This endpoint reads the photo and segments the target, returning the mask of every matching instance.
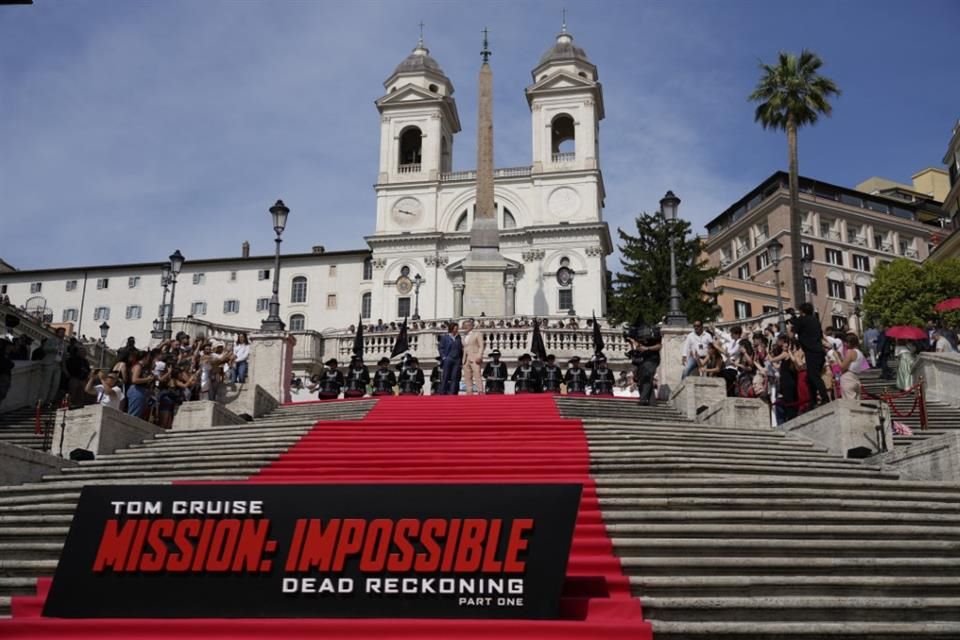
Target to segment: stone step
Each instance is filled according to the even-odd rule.
[[[29,505],[35,503],[38,499],[36,495],[5,495],[7,487],[1,489],[5,493],[0,493],[0,509],[10,506],[21,505]],[[41,498],[45,501],[70,501],[74,502],[79,499],[80,491],[58,492],[44,492]]]
[[[29,540],[39,542],[57,542],[62,543],[66,538],[69,528],[68,526],[0,526],[0,541],[12,541]]]
[[[652,457],[673,456],[681,456],[693,458],[722,459],[726,461],[743,461],[760,464],[793,464],[803,462],[825,462],[831,464],[842,464],[859,463],[859,461],[847,461],[825,453],[805,451],[792,452],[788,451],[751,451],[744,452],[726,449],[703,447],[689,447],[679,444],[672,447],[664,445],[636,446],[622,450],[601,451],[591,448],[591,459],[598,463],[637,460],[641,460]]]
[[[960,526],[960,513],[917,513],[905,512],[829,510],[805,512],[793,510],[744,510],[740,511],[697,509],[691,509],[677,511],[658,509],[632,510],[612,510],[604,512],[604,520],[608,523],[628,524],[633,523],[657,523],[680,522],[695,523],[784,524],[790,522],[801,524],[922,524],[942,526]]]
[[[777,475],[731,474],[727,476],[718,477],[708,474],[678,474],[669,476],[636,478],[619,476],[601,476],[594,479],[598,487],[623,488],[642,487],[646,488],[663,487],[711,487],[716,488],[733,487],[766,488],[773,487],[796,488],[855,489],[874,489],[878,491],[953,493],[960,497],[960,485],[937,482],[909,481],[902,481],[891,475],[881,476],[895,481],[878,483],[874,479],[826,477],[784,477]]]
[[[721,556],[664,556],[651,557],[621,557],[621,564],[628,575],[658,576],[703,575],[786,575],[793,574],[816,575],[853,575],[956,576],[960,570],[960,558],[924,557],[851,557],[813,556]]]
[[[708,622],[666,621],[652,620],[653,634],[657,640],[715,640],[719,638],[726,640],[826,640],[836,638],[855,638],[859,640],[956,640],[960,637],[960,622],[928,622],[921,619],[913,622],[788,622]]]
[[[641,498],[732,497],[743,499],[754,498],[790,499],[799,498],[845,499],[852,500],[881,500],[885,503],[903,501],[909,503],[917,501],[953,503],[960,509],[960,493],[926,491],[922,492],[897,491],[895,483],[893,486],[882,485],[878,487],[841,489],[821,487],[763,486],[729,486],[725,487],[703,486],[609,487],[603,486],[597,489],[598,496],[602,498]]]
[[[606,520],[606,529],[610,537],[640,539],[666,537],[675,538],[699,538],[709,535],[729,539],[757,538],[774,539],[793,539],[800,536],[810,540],[849,540],[906,538],[916,540],[926,539],[935,540],[960,540],[960,528],[951,523],[943,525],[918,523],[872,524],[857,523],[849,524],[836,524],[828,522],[821,524],[808,524],[789,521],[777,524],[750,522],[743,523],[686,521],[660,522],[638,524],[622,523],[612,523]]]
[[[63,542],[51,542],[27,540],[13,542],[5,541],[0,541],[0,563],[4,560],[29,559],[58,559],[63,546]]]
[[[874,467],[850,465],[841,462],[833,463],[787,463],[780,461],[773,463],[748,463],[741,461],[730,461],[719,458],[711,458],[697,459],[690,456],[656,456],[648,460],[633,460],[628,462],[591,464],[592,473],[647,474],[660,475],[674,473],[699,472],[734,473],[743,474],[747,473],[822,476],[830,475],[839,476],[861,476],[880,477],[885,475],[895,479],[897,474],[880,472]]]
[[[187,469],[217,468],[219,470],[226,470],[237,467],[265,466],[277,458],[280,454],[267,454],[261,455],[247,454],[239,456],[229,456],[203,455],[174,457],[158,455],[152,458],[126,461],[111,460],[106,462],[100,462],[94,461],[74,467],[63,468],[62,473],[66,476],[90,473],[94,471],[112,473],[121,471],[138,470],[148,471],[153,470],[161,471]]]
[[[874,499],[864,500],[857,500],[845,498],[792,498],[768,496],[759,498],[742,498],[736,495],[723,497],[680,497],[658,498],[621,498],[599,497],[599,503],[605,513],[625,509],[667,509],[678,510],[701,509],[725,509],[730,511],[763,509],[817,511],[832,510],[907,512],[931,512],[960,514],[960,502],[897,502]]]
[[[36,590],[36,577],[6,577],[0,576],[0,595],[7,596],[15,594],[34,594]]]
[[[152,483],[154,479],[189,479],[234,477],[239,476],[245,478],[259,471],[260,465],[240,465],[228,467],[203,467],[178,469],[175,465],[166,470],[161,464],[154,468],[135,468],[128,470],[111,471],[109,474],[79,471],[65,475],[42,475],[42,480],[46,482],[53,482],[69,480],[80,480],[84,481],[104,479],[108,477],[112,479],[128,479],[130,484]]]
[[[37,502],[33,504],[13,505],[0,506],[0,514],[6,514],[13,515],[31,513],[47,513],[51,514],[64,513],[72,514],[76,508],[77,501],[56,503],[52,502]]]
[[[778,596],[903,597],[936,595],[942,597],[949,596],[960,597],[960,576],[885,576],[881,575],[855,576],[818,575],[814,576],[789,574],[778,576],[653,576],[629,578],[632,592],[637,597],[720,597],[738,596],[761,597]]]
[[[58,563],[58,559],[4,559],[0,558],[0,577],[34,577],[52,576]]]
[[[836,540],[789,538],[768,539],[759,537],[730,539],[702,538],[626,538],[614,537],[612,541],[620,557],[651,557],[682,554],[689,557],[720,556],[775,557],[789,555],[799,558],[812,557],[951,557],[960,556],[960,540],[875,540],[864,537],[860,539]]]
[[[903,622],[906,617],[922,616],[923,621],[948,622],[960,622],[960,597],[904,597],[896,598],[874,597],[804,596],[763,596],[745,597],[727,596],[714,598],[688,597],[648,597],[643,600],[644,615],[658,621],[709,622],[739,622],[748,621],[764,623],[821,622]]]

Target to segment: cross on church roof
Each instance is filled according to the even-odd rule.
[[[566,33],[567,29],[566,20],[566,7],[562,8],[562,33]]]
[[[484,63],[488,62],[489,57],[493,53],[489,50],[488,39],[488,30],[486,27],[482,30],[483,36],[483,50],[481,51],[481,55]]]
[[[419,42],[422,47],[423,41],[423,35],[424,23],[422,20],[418,23],[419,25]]]

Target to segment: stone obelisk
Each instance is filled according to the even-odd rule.
[[[464,316],[479,316],[482,312],[487,316],[503,316],[507,310],[504,282],[504,276],[509,264],[499,252],[498,220],[494,202],[493,127],[493,83],[492,72],[488,61],[491,54],[488,47],[487,31],[485,28],[482,56],[483,62],[479,73],[476,198],[476,205],[470,237],[470,252],[463,263],[464,277],[463,312]]]

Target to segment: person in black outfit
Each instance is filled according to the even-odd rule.
[[[600,353],[595,359],[593,371],[590,377],[591,393],[595,396],[613,396],[613,387],[615,383],[615,377],[612,371],[607,366],[607,358]]]
[[[313,391],[319,389],[318,397],[322,400],[330,400],[337,399],[344,384],[344,377],[338,368],[338,361],[332,358],[324,363],[327,368],[319,375],[318,385],[311,385],[308,390]]]
[[[561,382],[563,381],[563,374],[559,367],[555,365],[555,357],[552,353],[546,356],[546,362],[543,367],[541,380],[542,382],[543,391],[547,393],[559,394]]]
[[[437,364],[432,370],[430,375],[431,391],[431,395],[435,395],[439,394],[442,375],[442,357],[436,356]]]
[[[366,394],[367,386],[370,381],[370,376],[367,367],[364,365],[361,356],[355,355],[351,357],[351,363],[348,369],[346,377],[346,387],[344,394],[344,398],[353,398],[362,397]]]
[[[514,372],[511,378],[516,384],[515,389],[515,394],[534,393],[540,393],[542,389],[539,375],[537,371],[531,364],[531,356],[528,354],[522,354],[519,359],[520,363]]]
[[[483,370],[482,375],[485,382],[485,392],[488,394],[505,394],[505,382],[507,378],[508,372],[506,365],[500,361],[501,353],[499,350],[495,350],[490,353],[491,361],[486,364]]]
[[[385,356],[378,361],[378,369],[374,372],[373,379],[373,387],[372,396],[378,396],[393,395],[393,389],[396,385],[396,376],[393,371],[389,369],[390,359]]]
[[[421,395],[424,382],[424,375],[419,366],[418,359],[414,357],[409,357],[403,366],[398,377],[398,381],[400,388],[400,395]]]
[[[804,302],[799,307],[800,317],[791,316],[788,321],[793,325],[797,339],[805,356],[808,385],[810,390],[811,402],[814,406],[830,402],[830,398],[822,377],[822,373],[825,362],[826,355],[823,343],[823,335],[821,327],[815,315],[812,304]]]
[[[580,367],[580,356],[574,356],[569,361],[569,366],[563,379],[567,389],[567,395],[586,395],[586,387],[588,379],[586,371]]]
[[[634,375],[639,392],[639,403],[644,406],[648,406],[653,402],[654,380],[657,370],[660,364],[660,352],[662,348],[662,337],[658,328],[654,327],[640,339],[629,338],[632,349],[626,354],[636,369]]]

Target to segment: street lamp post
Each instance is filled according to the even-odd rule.
[[[810,278],[813,272],[813,261],[811,257],[807,255],[802,257],[802,268],[804,276],[804,289],[806,298],[805,302],[812,302],[812,291],[810,285]]]
[[[284,331],[285,325],[279,315],[279,283],[281,235],[285,228],[289,211],[282,200],[278,200],[269,210],[272,217],[273,227],[276,234],[275,241],[276,245],[272,296],[269,303],[269,315],[261,324],[261,331],[272,332]]]
[[[162,340],[166,339],[166,319],[167,315],[166,310],[167,294],[168,294],[171,277],[171,269],[169,261],[163,265],[161,269],[161,282],[163,290],[162,301],[157,319],[154,323],[153,331],[151,335],[153,339]]]
[[[166,322],[164,328],[164,339],[169,340],[172,336],[172,322],[174,307],[176,285],[178,277],[185,259],[178,248],[174,253],[169,256],[169,280],[171,289],[170,294],[170,304],[166,314]]]
[[[784,316],[780,277],[780,269],[781,251],[783,246],[777,239],[773,239],[768,243],[767,247],[774,269],[776,290],[778,314],[778,327],[781,335],[785,334],[785,321]]]
[[[670,241],[670,304],[669,311],[666,316],[666,325],[671,326],[685,326],[689,323],[686,315],[680,310],[680,295],[677,285],[675,249],[675,239],[671,234]],[[674,222],[677,218],[679,205],[681,201],[671,190],[660,201],[660,211],[665,221]]]
[[[105,342],[110,328],[107,322],[105,320],[99,327],[101,340],[100,347],[99,368],[103,369],[106,348],[106,344]]]
[[[419,273],[414,276],[415,298],[415,306],[414,313],[411,319],[415,321],[420,321],[419,308],[419,292],[423,281],[423,277]]]

